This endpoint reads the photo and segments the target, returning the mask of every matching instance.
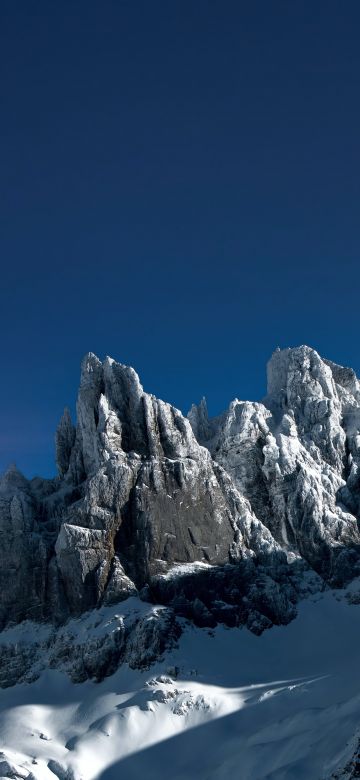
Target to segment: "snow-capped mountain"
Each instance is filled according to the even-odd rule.
[[[185,418],[180,411],[144,391],[135,370],[107,358],[102,362],[90,352],[83,361],[75,427],[66,409],[56,432],[57,478],[27,480],[12,466],[0,480],[0,686],[0,730],[5,750],[0,776],[90,780],[94,778],[135,777],[140,769],[108,769],[131,753],[197,725],[246,709],[245,731],[260,718],[264,741],[241,741],[214,751],[203,777],[231,778],[243,754],[242,778],[305,778],[321,780],[335,771],[353,772],[356,735],[347,753],[346,742],[355,732],[360,709],[349,678],[344,683],[344,714],[335,715],[341,683],[335,683],[335,699],[326,693],[328,684],[320,679],[341,667],[340,659],[324,661],[331,622],[338,620],[345,641],[357,642],[360,562],[360,384],[354,372],[321,358],[314,350],[304,346],[275,352],[268,364],[268,394],[262,403],[234,400],[221,416],[209,419],[204,398]],[[304,730],[320,729],[322,742],[317,744],[323,775],[301,740],[301,718],[292,732],[289,724],[304,701],[311,707],[324,707],[323,721],[303,716]],[[282,759],[275,760],[263,745],[277,741],[276,733],[293,745],[293,774],[289,773],[291,750],[281,746]],[[284,730],[272,731],[262,711],[277,713],[273,698],[284,718]],[[301,633],[315,625],[313,659],[303,636],[304,665],[300,661]],[[135,686],[136,722],[122,686]],[[167,777],[189,777],[189,767],[179,763]],[[262,745],[265,764],[256,762],[249,745]],[[91,698],[89,718],[79,713],[81,697]],[[349,656],[349,674],[355,669],[354,650]],[[282,672],[275,654],[279,659],[291,655]],[[15,747],[14,727],[24,730]],[[46,711],[55,722],[53,731],[46,723]],[[100,732],[108,742],[108,747],[98,746]],[[136,734],[143,728],[146,735],[142,744]],[[221,726],[211,726],[221,740]],[[103,681],[94,694],[93,681]],[[262,652],[271,656],[260,664]],[[99,747],[101,760],[92,759]],[[328,737],[337,728],[337,740]]]

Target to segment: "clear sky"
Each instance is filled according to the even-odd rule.
[[[53,438],[65,403],[74,411],[81,358],[88,350],[135,366],[146,388],[185,411],[205,393],[211,413],[222,411],[233,397],[259,399],[265,394],[265,363],[276,346],[312,345],[324,355],[360,370],[359,327],[360,236],[360,5],[358,0],[302,2],[208,0],[61,0],[2,0],[0,11],[0,309],[1,324],[0,470],[13,461],[29,476],[55,474]]]

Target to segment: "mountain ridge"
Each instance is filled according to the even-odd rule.
[[[308,346],[275,351],[268,365],[268,394],[262,403],[235,399],[221,415],[209,419],[204,398],[185,418],[178,409],[144,391],[135,370],[108,357],[102,362],[91,352],[82,361],[75,427],[66,408],[56,433],[56,454],[59,476],[51,480],[27,480],[13,467],[0,478],[0,547],[1,575],[0,629],[29,619],[62,625],[86,612],[138,596],[144,603],[164,605],[178,633],[177,617],[190,619],[200,626],[214,627],[219,622],[230,626],[243,625],[258,634],[275,623],[288,623],[295,615],[298,600],[329,586],[341,587],[360,573],[360,491],[359,484],[360,444],[360,384],[354,372],[322,358]],[[14,673],[3,684],[17,681]],[[25,674],[20,661],[18,679]]]

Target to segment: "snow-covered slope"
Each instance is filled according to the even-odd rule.
[[[360,721],[360,690],[358,682],[358,649],[360,634],[360,607],[350,601],[360,601],[360,583],[354,583],[348,591],[330,591],[301,603],[298,617],[287,627],[275,627],[258,637],[245,628],[229,629],[222,626],[207,631],[187,624],[177,646],[147,670],[132,670],[127,664],[101,683],[87,682],[74,685],[63,672],[47,670],[35,683],[18,685],[0,692],[0,741],[9,764],[16,765],[18,776],[29,777],[29,772],[38,780],[73,778],[77,780],[132,780],[145,776],[151,780],[199,780],[229,780],[234,777],[244,780],[327,780],[348,764],[357,746]]]
[[[55,437],[59,476],[52,480],[27,480],[13,466],[0,479],[0,737],[4,755],[0,760],[0,777],[72,780],[114,780],[119,777],[180,778],[305,778],[356,777],[360,698],[356,678],[360,593],[360,384],[354,372],[321,358],[313,349],[304,346],[275,352],[268,365],[268,394],[262,403],[234,400],[221,416],[209,420],[204,399],[185,419],[179,410],[144,391],[135,370],[107,358],[102,362],[90,352],[83,361],[75,427],[66,409]]]

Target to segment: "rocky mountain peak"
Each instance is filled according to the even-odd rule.
[[[22,473],[17,468],[16,464],[11,464],[7,469],[0,477],[0,495],[4,496],[7,494],[13,494],[18,491],[27,491],[28,487],[28,482]]]
[[[145,391],[135,370],[108,357],[103,362],[89,352],[82,362],[75,427],[66,408],[56,434],[57,480],[27,480],[14,469],[2,477],[0,485],[0,547],[2,600],[0,612],[0,625],[22,620],[28,615],[40,620],[66,621],[70,616],[139,593],[146,599],[159,601],[183,615],[210,626],[219,619],[230,624],[245,623],[258,631],[274,622],[286,622],[293,615],[297,598],[306,590],[304,572],[312,573],[313,582],[343,583],[359,572],[360,542],[358,523],[360,516],[360,391],[355,373],[320,357],[314,349],[305,346],[276,351],[268,364],[268,394],[263,403],[235,399],[219,417],[209,418],[205,398],[184,417],[179,410]]]

